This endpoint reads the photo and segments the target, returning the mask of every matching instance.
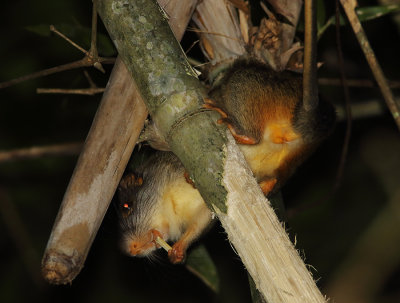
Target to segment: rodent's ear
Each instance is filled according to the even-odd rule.
[[[141,186],[143,183],[143,178],[140,176],[138,176],[135,181],[135,186]]]
[[[127,189],[128,187],[136,185],[136,178],[134,174],[132,173],[130,173],[126,175],[121,179],[119,186],[119,190],[123,189]]]

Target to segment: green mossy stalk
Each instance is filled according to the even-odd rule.
[[[203,99],[206,92],[188,62],[184,53],[172,33],[167,22],[167,16],[154,0],[99,0],[98,11],[121,57],[137,84],[153,119],[169,143],[173,151],[181,160],[195,182],[196,186],[212,209],[215,205],[221,212],[226,212],[226,199],[227,191],[221,183],[225,156],[225,148],[226,138],[225,127],[216,126],[216,114],[202,109]]]

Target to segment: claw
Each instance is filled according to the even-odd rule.
[[[185,255],[186,249],[184,244],[180,241],[178,241],[173,245],[171,250],[168,251],[168,256],[171,263],[175,264],[182,263],[185,257]]]

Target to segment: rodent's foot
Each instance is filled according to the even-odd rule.
[[[275,178],[271,178],[273,179],[262,180],[264,181],[259,182],[259,186],[260,186],[264,194],[264,195],[268,195],[273,189],[276,183],[277,183],[277,179]]]
[[[196,187],[194,183],[190,177],[189,173],[186,171],[185,170],[184,175],[185,179],[187,183],[191,184],[193,187],[193,188],[197,188]]]
[[[224,110],[217,106],[215,102],[211,99],[205,98],[205,104],[202,106],[205,108],[214,110],[218,112],[221,116],[221,118],[216,122],[219,124],[225,123],[229,129],[235,139],[237,143],[241,144],[252,145],[256,144],[257,142],[255,139],[245,135],[239,134],[235,127],[232,123],[228,116],[228,115]]]
[[[218,112],[221,116],[222,118],[226,118],[228,117],[225,111],[224,111],[219,107],[216,104],[213,100],[206,98],[204,99],[205,103],[203,106],[204,108],[214,110]]]
[[[185,256],[185,252],[186,250],[182,242],[178,241],[173,245],[171,250],[168,251],[168,256],[171,263],[175,264],[182,263],[184,260]]]
[[[257,144],[258,143],[254,138],[244,135],[240,134],[237,132],[235,127],[231,123],[227,123],[227,126],[229,129],[236,142],[240,144],[251,145]]]

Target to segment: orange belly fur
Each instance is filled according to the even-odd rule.
[[[259,144],[253,145],[239,145],[245,157],[257,180],[261,180],[267,177],[276,177],[276,171],[291,154],[296,153],[301,144],[301,139],[299,135],[293,131],[292,127],[286,122],[278,123],[280,122],[273,122],[266,125],[264,135]]]

